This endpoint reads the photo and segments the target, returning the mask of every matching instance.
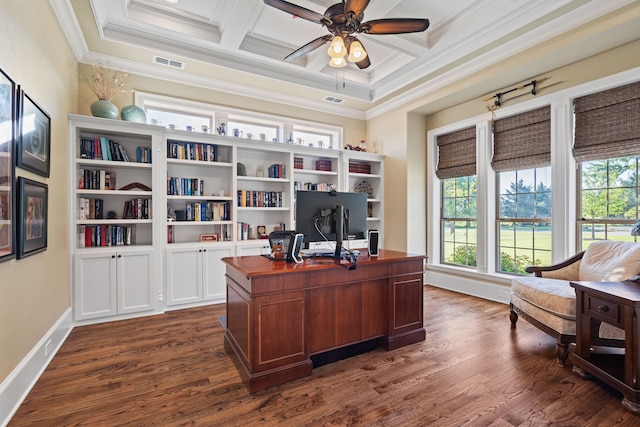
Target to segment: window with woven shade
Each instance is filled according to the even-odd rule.
[[[476,267],[477,235],[476,147],[476,128],[473,126],[437,137],[438,161],[436,172],[441,184],[440,245],[441,263],[470,267]]]
[[[498,238],[496,264],[497,271],[515,274],[524,274],[527,265],[549,265],[551,261],[551,128],[550,106],[546,106],[535,110],[496,120],[494,126],[492,168],[496,171],[497,195],[497,222]]]
[[[578,222],[579,238],[578,247],[584,250],[592,242],[598,240],[637,241],[638,236],[631,236],[630,232],[636,221],[640,218],[638,205],[640,190],[638,176],[640,169],[640,81],[574,99],[575,131],[573,154],[579,165],[579,202]]]

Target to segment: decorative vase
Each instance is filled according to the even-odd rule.
[[[121,116],[122,120],[127,121],[141,123],[146,123],[146,116],[145,111],[141,108],[135,105],[129,105],[122,108],[121,112]]]
[[[112,119],[117,119],[119,111],[116,105],[109,100],[103,99],[99,99],[91,104],[90,109],[93,116],[98,117]]]

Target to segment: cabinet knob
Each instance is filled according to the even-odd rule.
[[[123,256],[121,255],[116,256],[119,258],[120,258]]]
[[[114,255],[113,255],[111,256],[113,260],[116,256]]]
[[[597,311],[603,313],[608,311],[608,306],[597,306]]]
[[[201,251],[205,252],[208,250],[204,249]]]

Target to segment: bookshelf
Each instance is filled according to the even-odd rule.
[[[234,174],[233,147],[230,143],[218,140],[214,141],[207,135],[181,131],[167,131],[164,164],[165,168],[166,218],[164,222],[166,249],[165,254],[165,269],[166,307],[171,308],[213,302],[224,302],[227,294],[224,279],[225,269],[221,258],[234,255],[234,227],[233,190]]]
[[[74,320],[80,322],[148,314],[159,309],[156,272],[157,258],[157,227],[154,214],[157,209],[154,188],[157,180],[155,150],[162,142],[161,133],[144,125],[90,117],[69,115],[71,168],[70,181],[71,242],[73,257],[73,282]]]
[[[384,157],[378,154],[328,149],[168,129],[152,125],[74,115],[70,115],[70,211],[74,213],[70,221],[70,237],[74,275],[73,282],[74,320],[80,324],[131,317],[192,306],[226,302],[223,257],[265,254],[269,252],[268,241],[258,236],[258,227],[264,226],[266,235],[278,228],[295,229],[295,191],[299,188],[346,191],[362,190],[362,180],[370,185],[368,228],[383,230],[383,203]],[[91,153],[90,141],[102,148],[102,138],[117,143],[117,153],[113,144],[109,145],[111,160],[96,156],[96,147]],[[366,247],[366,241],[351,241],[344,244],[353,248]]]
[[[343,165],[342,170],[345,176],[345,191],[367,192],[368,211],[367,218],[367,230],[380,230],[379,244],[383,248],[384,214],[384,205],[383,207],[384,193],[383,179],[384,177],[384,156],[378,154],[354,151],[344,151],[343,156]]]

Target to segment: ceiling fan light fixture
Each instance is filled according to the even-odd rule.
[[[342,57],[332,57],[329,63],[330,66],[336,68],[341,68],[346,66],[347,65],[346,60]]]
[[[362,45],[357,39],[351,42],[349,49],[349,53],[348,60],[351,62],[358,62],[364,60],[368,55],[366,51]]]
[[[339,35],[335,35],[328,49],[328,55],[333,58],[342,57],[346,54],[346,49],[343,38]]]

